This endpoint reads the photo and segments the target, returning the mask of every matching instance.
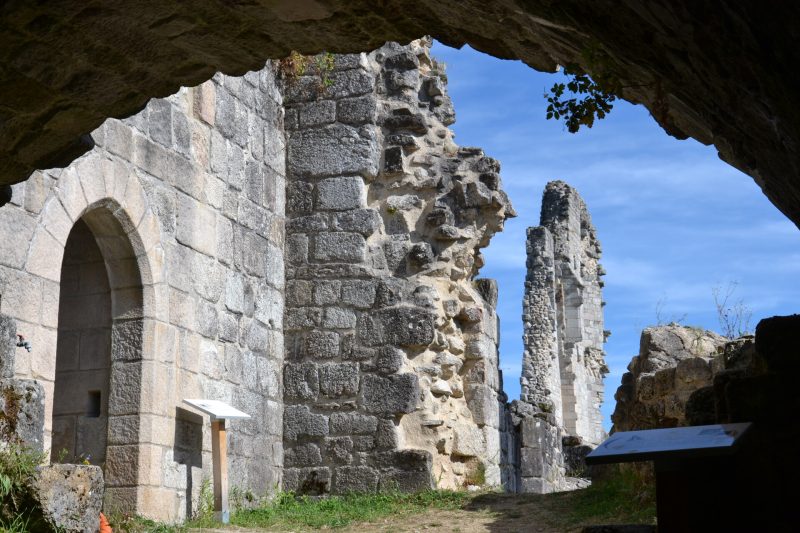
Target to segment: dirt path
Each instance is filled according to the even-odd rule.
[[[498,494],[485,494],[476,497],[465,509],[451,511],[433,510],[422,513],[386,517],[374,522],[364,522],[329,531],[340,533],[413,533],[420,532],[455,533],[565,533],[580,531],[585,524],[579,524],[569,527],[562,522],[560,511],[567,502],[534,495],[521,496]],[[269,529],[252,529],[229,528],[225,529],[192,530],[192,533],[253,533]],[[295,533],[305,533],[313,530],[293,529]]]

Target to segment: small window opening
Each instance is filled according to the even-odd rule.
[[[88,397],[86,417],[96,418],[101,415],[101,391],[97,390],[89,390],[88,393]]]

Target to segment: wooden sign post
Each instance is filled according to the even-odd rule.
[[[214,509],[216,518],[225,524],[229,523],[228,481],[227,466],[227,443],[226,420],[250,418],[249,415],[223,402],[215,400],[193,399],[187,399],[183,402],[211,416],[211,424],[212,455],[213,475]]]

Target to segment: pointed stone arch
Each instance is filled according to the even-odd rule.
[[[111,332],[107,443],[105,462],[107,508],[136,512],[147,506],[143,499],[143,487],[155,484],[158,467],[151,458],[162,433],[158,430],[170,416],[168,406],[158,401],[154,389],[170,390],[169,376],[174,376],[172,362],[160,361],[156,347],[159,335],[168,321],[169,295],[165,278],[164,254],[159,221],[148,205],[146,196],[137,176],[123,163],[91,153],[62,171],[43,208],[28,253],[25,267],[28,272],[49,282],[59,282],[66,243],[76,223],[84,224],[91,232],[104,261],[110,292]],[[55,379],[56,354],[52,352],[52,372]],[[49,419],[53,411],[51,398],[47,410]],[[52,399],[54,388],[51,381],[48,393]]]

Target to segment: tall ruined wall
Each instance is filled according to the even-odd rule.
[[[193,511],[204,478],[211,478],[211,449],[208,420],[182,405],[185,398],[221,399],[254,416],[251,420],[233,422],[229,431],[230,485],[259,495],[271,494],[280,483],[282,462],[283,246],[285,148],[282,124],[282,101],[271,69],[236,78],[219,75],[199,87],[185,88],[170,98],[151,101],[142,112],[124,121],[108,120],[92,134],[98,146],[66,168],[34,173],[28,181],[16,187],[13,203],[0,209],[0,289],[3,313],[16,319],[18,330],[33,344],[32,353],[18,350],[14,375],[39,380],[45,391],[45,449],[77,431],[77,447],[66,458],[94,451],[80,442],[108,447],[104,463],[109,506],[168,521],[182,519]],[[87,390],[72,388],[65,379],[102,365],[110,365],[110,382],[89,386],[102,396],[100,413],[85,412]],[[76,226],[90,232],[102,257],[105,273],[80,245],[62,271],[65,248]],[[99,285],[106,274],[111,305],[86,305],[62,295],[93,293],[92,285]],[[52,418],[54,401],[70,403],[70,416]],[[63,397],[55,398],[56,378],[62,384]],[[112,329],[86,329],[87,324]]]
[[[286,451],[284,489],[305,492],[342,492],[398,486],[403,489],[462,486],[483,481],[496,485],[500,480],[498,340],[495,285],[491,280],[472,281],[483,262],[478,251],[514,212],[500,187],[499,164],[475,148],[458,148],[447,126],[455,120],[440,66],[429,55],[430,41],[422,40],[403,47],[392,42],[369,54],[336,56],[331,73],[286,74],[284,92],[287,134],[287,285],[284,444]]]
[[[580,437],[587,444],[599,444],[604,438],[600,408],[603,398],[603,377],[608,371],[604,361],[603,303],[601,294],[603,270],[599,263],[601,248],[585,204],[576,191],[564,182],[556,181],[547,184],[543,195],[540,226],[527,229],[528,271],[523,299],[524,345],[521,399],[553,414],[568,435]]]

